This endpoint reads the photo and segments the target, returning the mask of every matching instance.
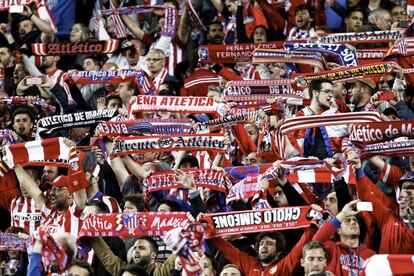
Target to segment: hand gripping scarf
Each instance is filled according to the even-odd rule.
[[[64,249],[61,244],[56,241],[46,230],[44,227],[40,226],[34,235],[35,235],[35,239],[41,241],[43,245],[42,254],[42,260],[46,268],[49,269],[54,261],[58,265],[60,272],[63,272],[66,268],[69,260]]]
[[[394,70],[390,62],[385,63],[383,62],[381,63],[373,64],[361,66],[357,66],[349,68],[342,68],[328,71],[324,71],[316,73],[296,74],[292,75],[294,82],[298,87],[306,87],[310,84],[313,79],[322,78],[327,78],[334,82],[342,82],[362,78],[366,78],[379,77],[393,72]]]
[[[263,42],[259,43],[239,44],[213,45],[200,45],[198,50],[199,58],[200,63],[206,63],[210,64],[215,63],[229,63],[248,62],[252,62],[253,52],[254,49],[279,49],[283,47],[283,42]]]
[[[299,51],[290,51],[288,52],[284,50],[274,49],[265,50],[260,48],[254,50],[253,55],[252,64],[275,63],[292,63],[303,64],[313,66],[321,70],[325,70],[325,61],[323,57],[319,54],[315,54],[311,52]]]
[[[351,66],[355,66],[359,65],[356,51],[348,45],[334,44],[322,44],[306,43],[302,43],[286,42],[284,45],[284,49],[288,51],[298,51],[302,50],[310,52],[314,52],[326,54],[336,57],[338,59],[337,63],[341,65],[346,67]]]
[[[326,44],[337,43],[341,44],[352,43],[356,43],[379,42],[388,42],[403,38],[402,37],[403,31],[399,30],[392,30],[388,31],[382,31],[364,32],[348,33],[344,33],[326,34],[322,36],[318,37],[318,42]]]
[[[410,138],[414,138],[414,120],[406,120],[405,121],[401,121],[368,123],[363,123],[353,124],[350,132],[349,139],[352,142],[361,142],[365,144],[370,144],[382,142],[398,138],[402,136]]]
[[[79,127],[84,127],[93,125],[102,122],[108,121],[112,118],[119,114],[116,109],[106,109],[104,110],[96,110],[76,113],[72,113],[60,115],[56,115],[42,118],[37,123],[37,134],[40,135],[44,133],[51,133],[52,131],[66,128]]]
[[[192,132],[191,121],[187,119],[142,119],[138,120],[127,121],[117,122],[104,122],[97,125],[96,129],[100,138],[107,137],[113,139],[118,136],[139,135],[146,134],[155,135],[182,134],[188,134]]]
[[[224,143],[224,134],[184,134],[182,135],[158,136],[150,136],[122,137],[117,138],[114,142],[115,144],[112,154],[112,158],[125,155],[137,153],[149,152],[172,151],[188,150],[189,151],[198,151],[205,150],[224,153],[227,149]]]
[[[212,190],[217,191],[224,193],[227,193],[228,189],[227,181],[225,178],[225,173],[222,171],[217,171],[210,169],[184,169],[185,173],[190,173],[194,178],[195,184],[197,187],[208,188]],[[175,172],[173,171],[164,171],[166,172],[155,173],[151,174],[148,178],[144,180],[144,185],[146,194],[154,192],[160,190],[169,190],[173,189],[184,188],[182,184],[176,181]]]
[[[199,222],[187,222],[183,227],[179,227],[171,230],[166,234],[165,241],[168,247],[172,249],[173,253],[180,258],[181,263],[186,272],[187,275],[191,276],[200,275],[201,271],[200,261],[200,257],[204,251],[204,247],[203,243],[204,239],[204,229],[203,225]]]
[[[183,227],[187,222],[187,218],[186,213],[182,212],[139,212],[131,214],[123,213],[100,214],[96,214],[84,220],[82,227],[79,233],[79,238],[86,236],[95,237],[103,236],[102,237],[116,236],[120,237],[137,236],[163,236],[170,230],[179,227]]]
[[[32,54],[39,56],[51,56],[70,55],[85,54],[83,55],[94,54],[107,54],[116,52],[120,47],[122,45],[121,41],[114,39],[110,39],[110,40],[90,42],[64,43],[35,43],[31,44]]]

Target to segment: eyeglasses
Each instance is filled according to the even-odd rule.
[[[332,94],[335,92],[332,90],[321,90],[323,89],[319,90],[320,92],[328,94]]]
[[[157,62],[163,60],[163,58],[147,58],[146,61],[149,62],[154,61],[152,62]]]

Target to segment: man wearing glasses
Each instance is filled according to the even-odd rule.
[[[340,139],[331,136],[335,127],[319,127],[317,128],[309,128],[309,129],[293,131],[288,134],[288,139],[285,152],[291,157],[296,156],[301,156],[306,157],[313,156],[317,157],[321,160],[333,156],[335,149],[340,149],[341,145]],[[332,81],[324,78],[313,79],[309,87],[309,93],[311,100],[311,104],[296,113],[295,116],[307,116],[337,113],[337,109],[332,107],[332,103],[334,100],[334,93]]]
[[[172,76],[168,74],[168,71],[165,65],[166,65],[166,59],[165,55],[163,51],[159,49],[150,49],[146,57],[146,61],[147,71],[152,79],[152,83],[157,92],[159,89],[162,83],[173,80]]]

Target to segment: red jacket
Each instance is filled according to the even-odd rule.
[[[413,254],[414,250],[414,233],[410,228],[406,226],[403,220],[394,214],[392,206],[390,208],[386,206],[378,195],[381,191],[364,175],[362,170],[357,170],[357,192],[361,201],[370,201],[373,205],[373,211],[371,214],[375,223],[380,228],[382,240],[381,241],[379,253],[382,254]]]
[[[292,249],[288,255],[281,259],[274,262],[266,267],[262,267],[261,263],[257,258],[250,256],[236,248],[228,242],[221,238],[210,239],[213,244],[224,256],[228,260],[239,267],[244,275],[253,276],[279,276],[295,275],[295,273],[300,267],[301,249],[305,243],[311,240],[317,229],[311,226],[312,227],[307,228],[299,241]]]
[[[327,271],[333,272],[335,276],[348,275],[360,275],[363,270],[363,265],[366,260],[371,256],[377,254],[372,250],[367,248],[364,244],[359,246],[355,248],[352,248],[341,242],[335,242],[331,240],[336,231],[339,222],[334,217],[334,219],[324,224],[324,225],[316,234],[313,239],[318,241],[323,242],[325,247],[328,252],[327,265]],[[352,273],[349,272],[352,268]]]

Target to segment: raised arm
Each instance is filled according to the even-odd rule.
[[[26,190],[36,203],[39,209],[41,209],[46,202],[47,200],[40,189],[35,182],[31,177],[24,169],[21,165],[16,165],[14,169],[15,173],[20,184],[23,188],[25,190]]]

